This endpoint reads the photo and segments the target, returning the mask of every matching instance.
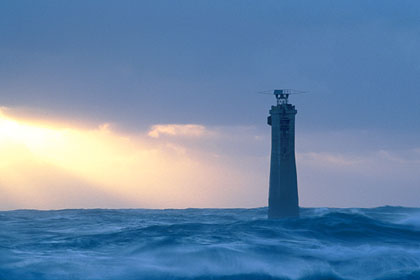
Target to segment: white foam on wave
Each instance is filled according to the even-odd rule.
[[[414,213],[409,213],[405,215],[396,223],[406,225],[413,226],[419,228],[420,228],[420,212],[412,212]]]

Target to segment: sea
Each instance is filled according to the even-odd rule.
[[[386,207],[375,208],[301,208],[301,217],[275,220],[267,220],[267,208],[241,209],[174,209],[160,210],[138,209],[73,209],[48,211],[28,210],[0,211],[0,280],[66,280],[73,279],[101,280],[174,279],[226,280],[269,279],[370,279],[420,279],[420,208]]]

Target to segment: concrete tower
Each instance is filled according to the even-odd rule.
[[[291,92],[290,90],[275,90],[274,94],[277,100],[277,105],[271,107],[270,114],[268,118],[268,123],[272,129],[272,136],[271,159],[270,171],[268,208],[268,218],[278,218],[299,216],[296,163],[295,160],[295,116],[297,112],[294,105],[288,104],[288,97]]]

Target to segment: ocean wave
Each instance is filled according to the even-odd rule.
[[[31,279],[43,280],[60,279],[259,279],[420,279],[420,208],[386,207],[365,209],[357,208],[340,209],[336,208],[301,208],[301,218],[274,220],[266,219],[267,208],[245,209],[175,209],[161,210],[133,209],[115,210],[109,209],[41,211],[29,210],[7,211],[0,212],[0,280]]]

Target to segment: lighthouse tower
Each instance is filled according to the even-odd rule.
[[[269,185],[268,214],[268,218],[273,218],[294,217],[299,216],[297,177],[295,157],[295,116],[297,112],[294,106],[288,103],[289,94],[294,93],[290,90],[275,90],[274,94],[277,100],[277,105],[271,107],[270,114],[268,118],[268,123],[271,127],[272,133],[271,160]]]

